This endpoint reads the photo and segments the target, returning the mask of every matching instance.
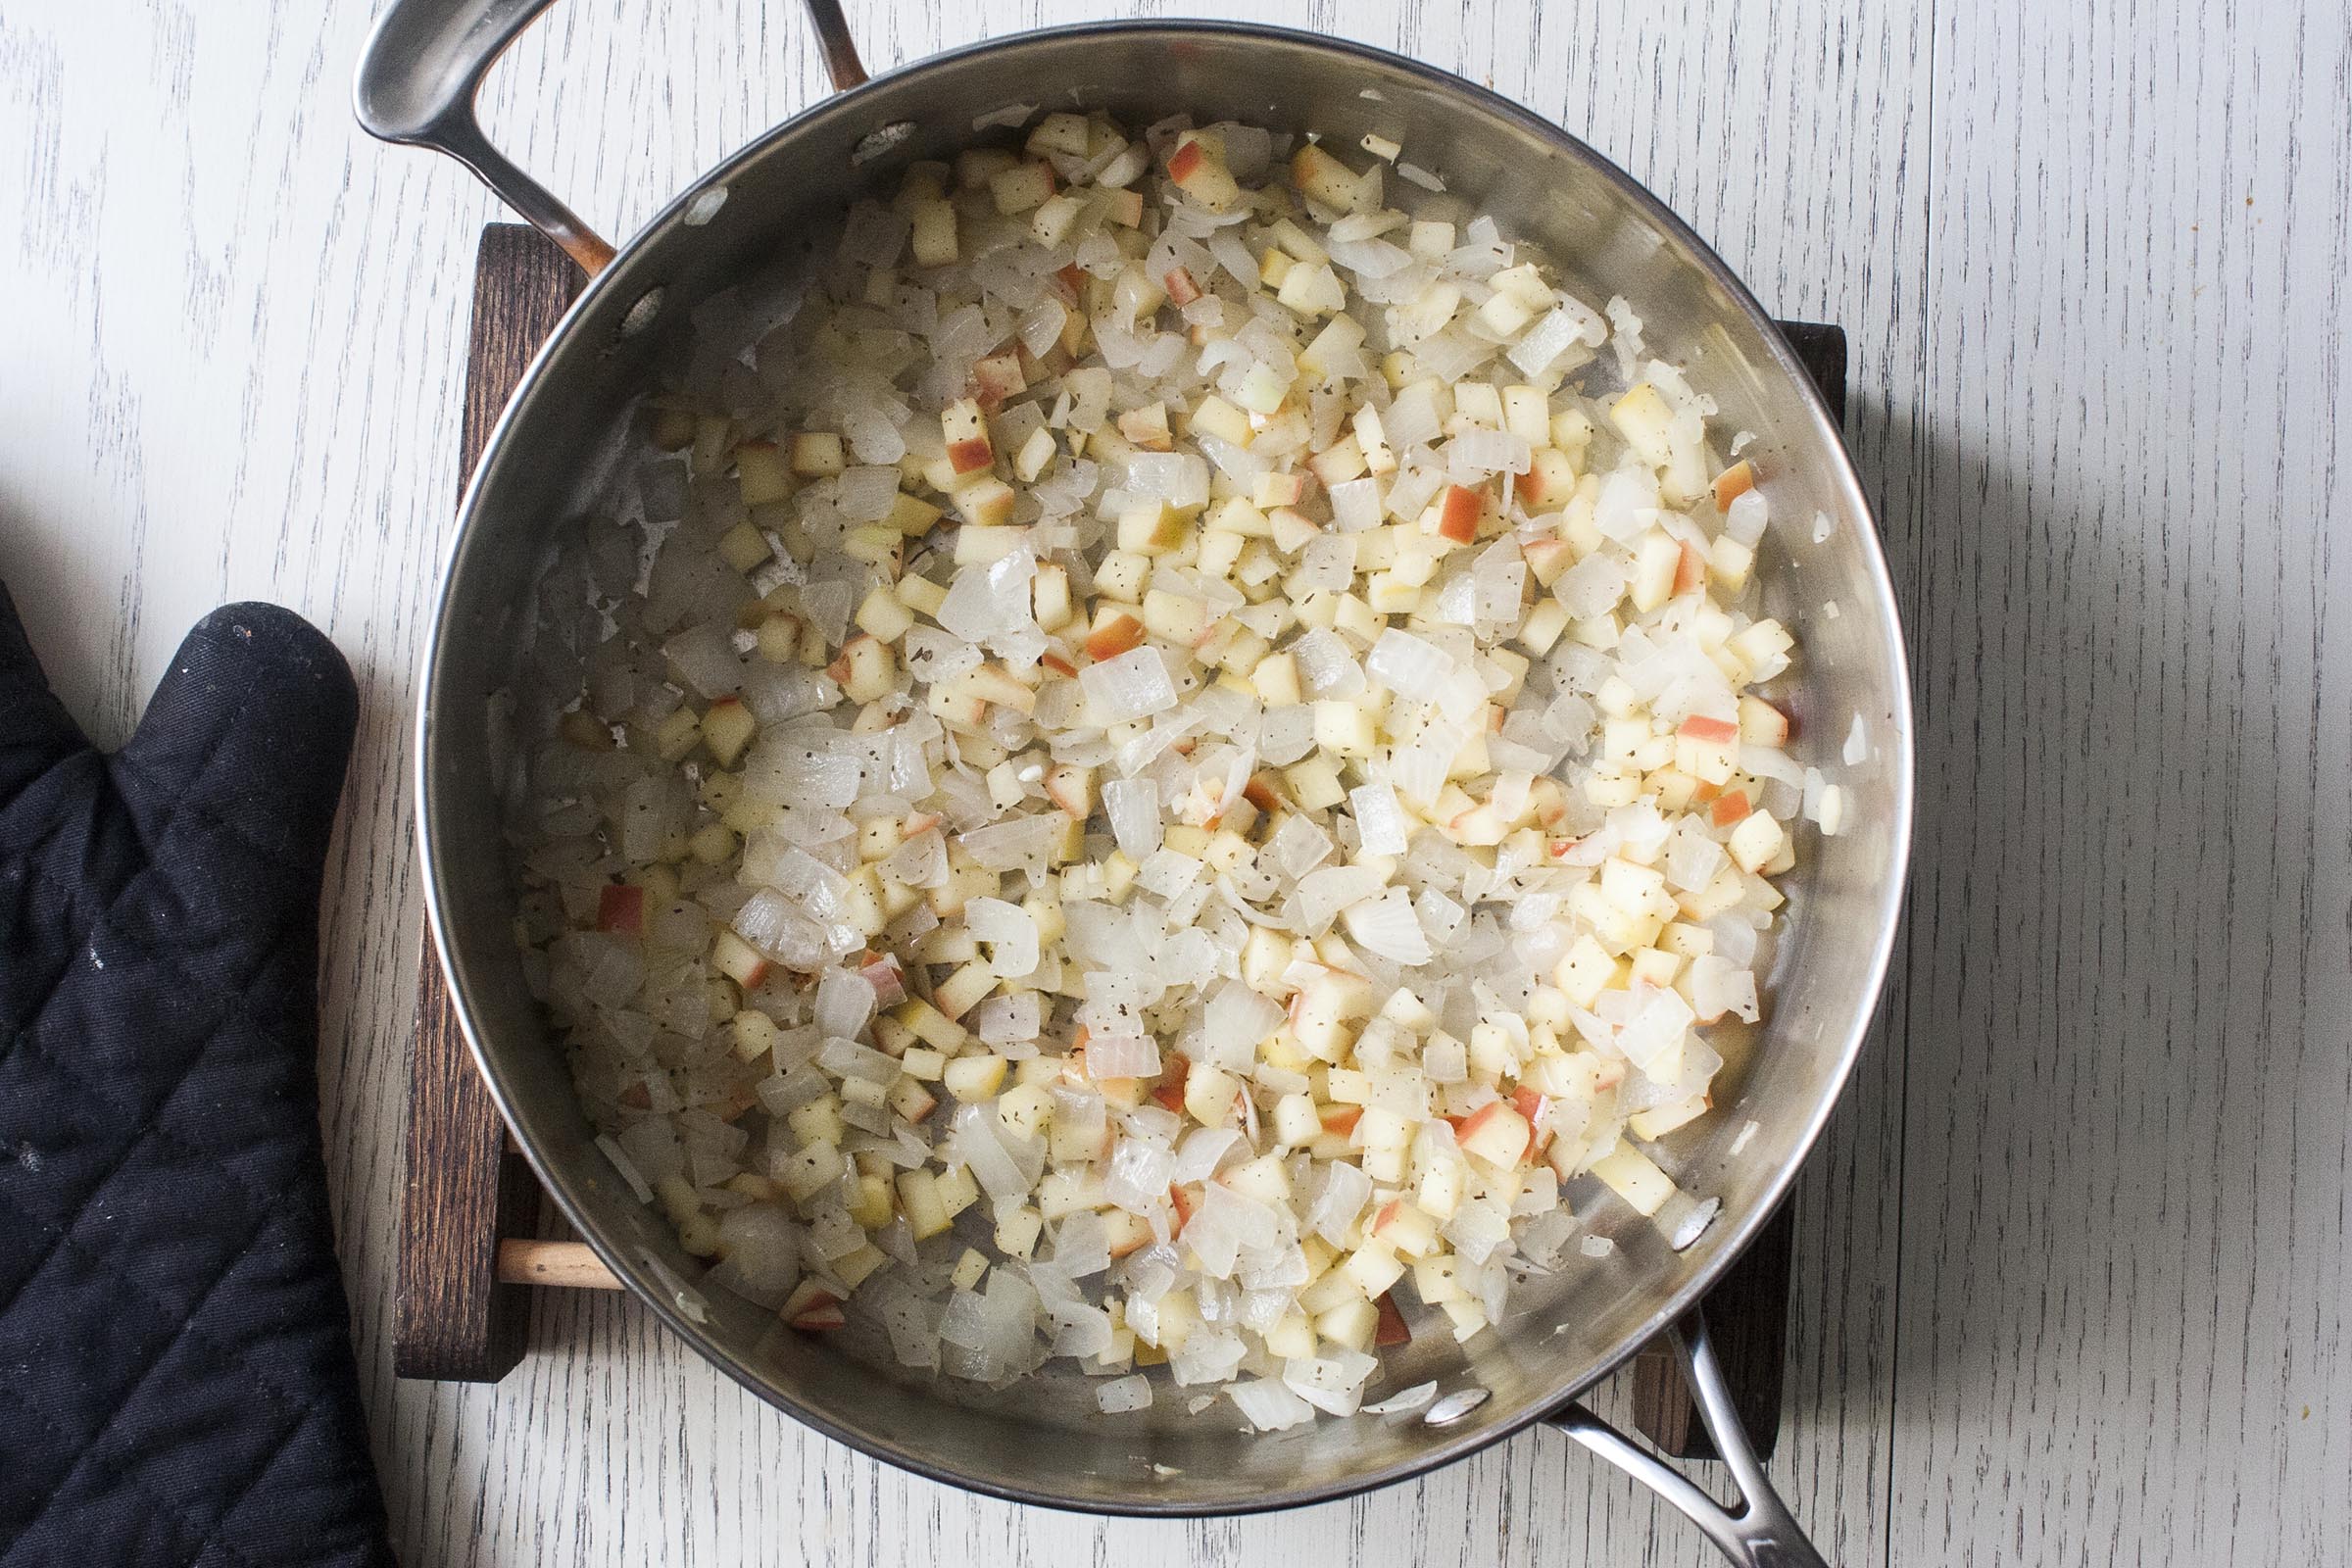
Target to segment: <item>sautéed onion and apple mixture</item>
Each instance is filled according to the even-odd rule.
[[[722,300],[678,380],[647,401],[638,526],[603,523],[590,555],[604,627],[573,705],[530,754],[518,821],[531,980],[564,1028],[579,1092],[614,1166],[725,1289],[814,1334],[869,1318],[905,1365],[998,1384],[1062,1356],[1096,1377],[1105,1412],[1225,1394],[1257,1428],[1426,1402],[1430,1384],[1364,1405],[1386,1347],[1416,1335],[1477,1336],[1503,1313],[1514,1277],[1581,1266],[1610,1244],[1581,1231],[1563,1184],[1591,1176],[1687,1246],[1716,1207],[1677,1189],[1652,1145],[1708,1108],[1718,1020],[1750,1020],[1799,818],[1835,833],[1844,794],[1786,755],[1787,717],[1756,690],[1789,667],[1789,631],[1743,607],[1769,508],[1751,465],[1717,447],[1705,392],[1645,353],[1634,312],[1566,293],[1544,257],[1504,239],[1377,136],[1349,155],[1245,125],[1163,122],[1134,137],[1102,116],[1017,110],[1023,141],[909,168],[892,201],[858,205],[802,297],[760,323]]]

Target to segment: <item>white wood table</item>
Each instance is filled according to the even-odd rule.
[[[1362,37],[1488,82],[1589,137],[1694,221],[1780,315],[1841,322],[1853,337],[1854,449],[1883,513],[1913,642],[1923,758],[1918,868],[1886,1024],[1802,1186],[1790,1415],[1776,1471],[1837,1562],[2339,1564],[2352,1559],[2352,370],[2342,280],[2352,272],[2352,24],[2339,2],[2081,8],[1903,0],[1632,5],[1266,2],[1210,8]],[[377,1452],[404,1558],[413,1565],[642,1563],[1694,1563],[1696,1533],[1552,1433],[1535,1433],[1414,1486],[1289,1516],[1184,1524],[1092,1521],[987,1502],[886,1469],[801,1430],[693,1359],[627,1300],[549,1292],[529,1362],[498,1389],[395,1383],[385,1341],[418,901],[405,780],[416,642],[451,515],[469,268],[489,199],[451,165],[361,139],[345,97],[369,7],[83,0],[0,13],[0,564],[70,704],[109,742],[122,737],[186,625],[224,598],[276,598],[325,626],[355,664],[367,707],[325,906],[324,1129]],[[569,0],[502,66],[489,99],[506,142],[611,234],[624,234],[690,175],[822,90],[807,28],[791,0]],[[916,0],[851,0],[866,61],[878,68],[986,33],[1102,16],[1102,0],[1020,0],[992,15]]]

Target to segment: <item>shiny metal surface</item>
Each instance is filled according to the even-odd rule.
[[[701,1352],[778,1406],[859,1449],[932,1476],[1016,1500],[1110,1512],[1221,1512],[1302,1503],[1391,1482],[1468,1452],[1552,1412],[1684,1314],[1767,1217],[1825,1123],[1868,1028],[1893,936],[1911,829],[1912,751],[1906,668],[1888,579],[1861,488],[1821,402],[1753,300],[1702,243],[1633,181],[1554,125],[1445,74],[1340,40],[1229,24],[1136,22],[1022,35],[937,57],[877,78],[787,122],[681,195],[596,278],[523,380],[467,493],[428,648],[418,736],[419,815],[430,909],[469,1040],[519,1139],[558,1200],[612,1266]],[[815,1341],[779,1330],[771,1316],[716,1293],[706,1303],[678,1290],[700,1270],[593,1149],[561,1054],[524,983],[509,929],[514,900],[500,825],[508,703],[577,666],[560,633],[530,641],[538,593],[562,568],[627,439],[625,411],[656,367],[679,351],[695,304],[807,254],[852,196],[971,140],[974,116],[1052,93],[1145,123],[1176,111],[1322,132],[1339,147],[1378,130],[1446,177],[1461,214],[1495,213],[1508,236],[1539,243],[1589,298],[1623,293],[1645,318],[1651,351],[1684,364],[1720,401],[1722,428],[1750,430],[1777,518],[1760,563],[1765,602],[1797,629],[1804,659],[1782,694],[1801,722],[1792,751],[1849,785],[1853,808],[1838,838],[1806,836],[1764,1025],[1729,1043],[1722,1103],[1665,1145],[1684,1187],[1724,1200],[1717,1223],[1681,1254],[1605,1192],[1579,1193],[1577,1207],[1616,1252],[1523,1290],[1511,1320],[1468,1347],[1419,1343],[1392,1354],[1391,1388],[1425,1377],[1493,1394],[1449,1425],[1365,1417],[1251,1437],[1227,1404],[1193,1419],[1168,1390],[1145,1416],[1102,1417],[1085,1378],[1051,1374],[997,1393],[903,1373],[872,1341]],[[1844,769],[1838,753],[1856,716],[1870,739],[1868,760]],[[684,221],[695,197],[723,185],[728,197],[704,227]],[[1820,511],[1831,522],[1820,543],[1802,521]],[[1728,1149],[1751,1120],[1758,1128],[1739,1157]]]
[[[1695,1307],[1669,1331],[1684,1382],[1694,1396],[1705,1428],[1734,1477],[1742,1501],[1737,1513],[1716,1502],[1711,1495],[1577,1402],[1551,1419],[1574,1440],[1643,1484],[1690,1518],[1733,1561],[1753,1568],[1828,1568],[1825,1560],[1808,1540],[1766,1476],[1736,1411],[1733,1393],[1715,1354],[1702,1311]]]
[[[440,151],[466,165],[514,211],[559,243],[591,276],[611,263],[614,251],[548,189],[489,142],[473,110],[482,78],[503,52],[554,0],[402,0],[382,14],[364,51],[354,87],[354,112],[364,129],[383,140]]]

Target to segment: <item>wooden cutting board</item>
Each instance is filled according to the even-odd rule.
[[[515,1366],[526,1349],[532,1289],[612,1286],[612,1279],[580,1244],[532,1245],[540,1230],[542,1191],[511,1140],[463,1038],[430,932],[423,941],[412,1056],[394,1340],[395,1374],[404,1378],[495,1383]],[[513,389],[584,282],[580,272],[552,242],[524,224],[486,225],[477,258],[461,448],[461,493]],[[1709,1326],[1742,1418],[1762,1456],[1772,1452],[1782,1413],[1794,1216],[1786,1204],[1705,1298]],[[1715,1455],[1667,1347],[1645,1347],[1633,1364],[1635,1423],[1665,1453],[1688,1459]],[[1846,366],[1844,332],[1837,326],[1783,321],[1782,330],[1842,423]]]

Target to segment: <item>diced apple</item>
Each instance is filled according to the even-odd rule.
[[[1045,792],[1063,811],[1082,822],[1092,813],[1095,804],[1094,768],[1061,762],[1049,769],[1043,781]]]
[[[1756,475],[1752,466],[1746,459],[1736,463],[1715,477],[1712,483],[1712,493],[1719,512],[1728,512],[1733,501],[1754,487]]]
[[[1309,199],[1335,211],[1348,212],[1356,210],[1364,193],[1362,179],[1343,162],[1316,143],[1306,142],[1292,157],[1291,175],[1294,186]]]
[[[977,399],[964,397],[949,405],[942,413],[942,429],[949,461],[956,474],[968,474],[988,467],[993,464],[994,454],[983,412]]]
[[[944,514],[942,508],[918,497],[902,492],[897,498],[883,525],[906,537],[919,537],[929,531]]]
[[[958,487],[953,494],[952,499],[960,517],[974,528],[1007,529],[1017,506],[1018,496],[1011,486],[989,473]]]
[[[1732,859],[1743,871],[1758,873],[1782,849],[1785,835],[1778,821],[1768,812],[1752,811],[1740,820],[1726,844],[1726,849]]]
[[[1186,648],[1199,645],[1216,618],[1206,601],[1154,588],[1147,591],[1142,607],[1145,629],[1152,635]]]
[[[835,432],[812,431],[794,434],[791,444],[790,465],[793,473],[805,477],[835,477],[844,471],[846,460],[842,437]]]
[[[1085,210],[1085,202],[1077,197],[1065,193],[1049,196],[1031,216],[1031,233],[1039,244],[1050,249],[1058,248],[1065,243],[1075,222]]]
[[[704,743],[722,767],[732,767],[757,731],[757,720],[740,699],[726,697],[715,700],[703,715],[702,732]]]
[[[1673,1181],[1637,1148],[1621,1142],[1615,1150],[1592,1163],[1591,1171],[1630,1205],[1644,1215],[1654,1215],[1676,1189]]]
[[[1165,402],[1155,401],[1142,407],[1120,413],[1117,421],[1118,432],[1126,440],[1147,451],[1167,452],[1174,448]]]
[[[1436,1220],[1417,1205],[1394,1199],[1377,1212],[1371,1233],[1404,1258],[1426,1257],[1440,1246]]]
[[[1530,472],[1515,479],[1515,490],[1527,510],[1533,513],[1564,506],[1575,492],[1579,481],[1572,462],[1566,454],[1548,446],[1539,448],[1532,456]]]
[[[1014,476],[1024,483],[1034,483],[1052,462],[1058,449],[1053,433],[1043,426],[1031,431],[1013,456]]]
[[[888,646],[869,634],[853,638],[845,645],[837,662],[828,669],[850,701],[861,704],[875,701],[895,689],[896,672],[895,662]]]
[[[908,211],[911,226],[909,251],[916,266],[926,268],[950,267],[958,260],[957,217],[954,205],[945,199],[932,198],[913,202]]]
[[[1184,1104],[1186,1113],[1204,1127],[1220,1127],[1232,1110],[1241,1091],[1240,1082],[1231,1074],[1211,1065],[1195,1063],[1190,1066],[1184,1081]]]
[[[1097,662],[1111,660],[1142,645],[1145,637],[1145,627],[1140,619],[1113,606],[1102,606],[1098,609],[1095,620],[1085,640],[1084,647],[1089,658]]]
[[[1156,499],[1130,507],[1119,514],[1117,525],[1118,550],[1149,556],[1169,553],[1185,542],[1191,531],[1185,515]]]
[[[792,1328],[805,1332],[818,1332],[841,1328],[846,1324],[846,1317],[836,1297],[812,1279],[805,1279],[787,1300],[779,1314]]]
[[[1672,582],[1672,595],[1678,598],[1703,588],[1706,579],[1707,558],[1698,548],[1688,541],[1680,541],[1679,556]]]
[[[1051,165],[1041,161],[1015,164],[989,176],[988,185],[997,210],[1001,215],[1011,216],[1035,209],[1054,194],[1055,180]]]
[[[1459,485],[1449,485],[1442,498],[1434,531],[1439,536],[1457,543],[1467,543],[1476,539],[1485,500],[1479,491]]]
[[[1331,314],[1344,310],[1347,302],[1347,291],[1328,263],[1299,264],[1286,272],[1275,294],[1280,303],[1298,314],[1310,317]]]
[[[1708,554],[1708,569],[1712,577],[1728,593],[1736,595],[1744,588],[1753,565],[1754,555],[1752,549],[1727,535],[1718,536],[1711,544]]]
[[[1651,467],[1667,467],[1673,457],[1671,430],[1674,414],[1656,387],[1646,381],[1636,384],[1609,406],[1610,420],[1636,455]]]
[[[977,400],[983,408],[998,406],[1027,389],[1027,381],[1018,353],[1007,351],[984,357],[973,363],[972,375]]]
[[[1532,1149],[1532,1131],[1527,1119],[1503,1102],[1492,1102],[1470,1114],[1457,1133],[1455,1140],[1464,1152],[1501,1169],[1509,1169],[1524,1161]]]
[[[639,886],[620,884],[608,884],[600,890],[597,929],[605,932],[637,936],[642,930],[645,888]]]
[[[1360,1353],[1372,1348],[1379,1330],[1379,1310],[1371,1300],[1354,1300],[1341,1303],[1318,1315],[1314,1321],[1315,1330],[1322,1338]]]
[[[775,442],[762,440],[744,443],[736,449],[735,458],[739,492],[745,508],[765,506],[788,500],[795,488],[793,465],[789,465]],[[751,534],[762,548],[749,564],[755,565],[767,555],[764,541],[754,528]],[[794,452],[798,454],[800,437],[794,437]],[[737,570],[748,570],[750,565],[736,565]]]
[[[956,1057],[946,1063],[942,1080],[947,1090],[960,1102],[970,1103],[995,1098],[1004,1083],[1007,1065],[1004,1057],[991,1054]]]
[[[1635,610],[1645,614],[1665,604],[1671,594],[1679,564],[1681,547],[1680,543],[1662,531],[1653,529],[1642,537],[1637,548],[1630,594]]]
[[[1788,743],[1790,731],[1788,715],[1772,704],[1760,698],[1743,694],[1738,704],[1739,720],[1736,737],[1742,743],[1778,749]]]
[[[1059,631],[1072,622],[1073,611],[1069,577],[1065,567],[1054,562],[1039,563],[1032,583],[1033,613],[1039,627],[1050,634]]]
[[[1206,131],[1185,131],[1168,159],[1168,176],[1189,198],[1212,212],[1221,213],[1230,209],[1241,197],[1240,187],[1228,168],[1221,139]]]

